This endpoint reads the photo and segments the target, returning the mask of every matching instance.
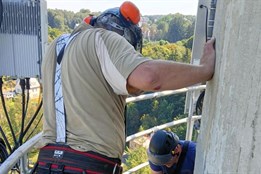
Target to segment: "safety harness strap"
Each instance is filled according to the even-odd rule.
[[[55,83],[54,81],[55,89],[55,104],[56,122],[56,142],[59,143],[65,143],[66,141],[66,116],[63,98],[62,90],[61,71],[61,63],[64,52],[67,46],[78,34],[79,33],[73,34],[75,35],[70,36],[70,34],[64,34],[59,37],[56,44],[56,55],[57,59],[55,75]]]

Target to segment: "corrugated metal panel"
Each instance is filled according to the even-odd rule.
[[[8,72],[8,75],[11,74],[15,74],[14,61],[14,52],[12,51],[13,49],[12,36],[10,35],[5,35],[0,33],[0,67],[1,65],[0,71],[0,75],[7,75],[5,72]]]
[[[20,77],[33,77],[40,76],[40,65],[44,48],[43,44],[46,44],[47,40],[47,15],[46,0],[40,0],[3,0],[3,18],[2,25],[0,29],[0,76],[4,75]]]
[[[0,58],[0,66],[1,64],[0,73],[1,75],[20,76],[26,77],[30,77],[35,74],[39,75],[34,72],[39,72],[39,62],[40,60],[38,56],[39,49],[38,48],[38,40],[37,36],[22,35],[8,34],[0,34],[0,38],[3,38],[4,42],[0,42],[1,53]]]
[[[7,2],[3,1],[3,20],[1,29],[1,33],[18,34],[20,34],[37,35],[40,27],[38,24],[40,23],[40,9],[39,5],[28,5],[28,3],[24,2],[13,2],[15,1]]]
[[[38,40],[37,36],[21,35],[14,35],[14,40],[16,40],[16,42],[14,44],[14,50],[16,50],[17,51],[15,55],[15,65],[17,72],[19,72],[25,77],[30,77],[33,75],[39,75],[39,69],[40,71],[39,64],[39,57],[38,52],[39,54],[38,44]]]

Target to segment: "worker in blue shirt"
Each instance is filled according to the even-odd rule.
[[[177,135],[172,132],[170,132],[163,130],[159,130],[152,136],[147,153],[152,174],[193,174],[196,152],[196,143],[189,141],[181,141]]]

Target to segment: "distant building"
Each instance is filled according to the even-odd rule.
[[[16,93],[13,91],[9,91],[7,92],[3,92],[3,96],[8,99],[8,98],[12,98],[15,97]]]
[[[40,94],[41,91],[40,84],[37,79],[38,78],[30,78],[30,87],[29,94],[31,99],[34,98],[38,98]],[[15,90],[15,91],[17,94],[21,94],[22,92],[22,90],[20,84],[20,79],[18,79],[16,83]]]

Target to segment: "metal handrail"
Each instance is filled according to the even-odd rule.
[[[5,174],[9,172],[12,168],[18,161],[23,159],[23,156],[27,154],[35,145],[40,139],[42,134],[42,132],[33,137],[22,145],[9,156],[0,167],[0,174]],[[196,86],[185,88],[184,88],[177,90],[171,90],[167,91],[157,92],[154,93],[141,95],[137,97],[130,97],[126,99],[126,103],[150,99],[170,95],[192,91],[205,89],[206,85],[199,85],[201,86]],[[147,130],[131,135],[127,137],[126,142],[128,142],[134,139],[151,133],[155,131],[180,124],[188,122],[188,118],[182,118],[184,119],[177,120],[158,126],[156,126]],[[130,172],[131,172],[142,166],[145,167],[144,165],[140,164],[139,167],[137,166],[125,172],[124,174]],[[201,116],[193,116],[191,120],[189,121],[193,122],[201,118]],[[23,162],[21,162],[21,164],[26,164]]]
[[[149,165],[149,162],[145,162],[145,163],[140,164],[137,166],[123,173],[124,174],[129,174],[137,171],[141,169],[142,168],[147,167],[145,166]]]
[[[137,133],[129,136],[126,138],[126,142],[128,142],[132,140],[148,134],[150,134],[158,130],[164,129],[170,127],[184,123],[186,123],[188,120],[188,118],[182,118],[184,119],[175,120],[171,122],[170,122],[157,126],[154,127]],[[193,116],[192,119],[193,123],[196,120],[201,119],[201,116]]]
[[[126,100],[127,103],[132,102],[140,101],[150,99],[157,98],[170,95],[182,93],[193,91],[205,89],[206,87],[206,85],[200,85],[196,86],[193,86],[185,88],[183,88],[176,90],[168,90],[160,92],[156,92],[149,94],[140,95],[136,97],[128,97]]]
[[[3,174],[7,174],[19,160],[20,159],[29,152],[40,139],[42,134],[42,132],[33,137],[29,140],[27,141],[21,146],[10,155],[4,162],[0,167],[0,173]]]

